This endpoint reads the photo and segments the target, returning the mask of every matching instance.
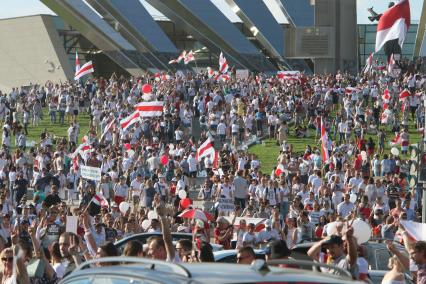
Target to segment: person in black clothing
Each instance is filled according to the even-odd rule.
[[[23,173],[21,172],[20,171],[17,175],[17,180],[16,178],[14,188],[16,200],[16,204],[20,204],[22,197],[27,194],[28,182],[23,176]]]
[[[61,203],[61,199],[58,195],[58,190],[56,185],[53,185],[51,189],[51,193],[50,194],[46,196],[45,201],[44,201],[47,208],[49,208],[54,205],[60,204]]]

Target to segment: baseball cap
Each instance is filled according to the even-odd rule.
[[[329,245],[336,244],[340,245],[343,244],[343,240],[340,236],[336,235],[331,235],[330,237],[329,235],[323,243],[323,245]]]
[[[265,253],[269,255],[270,255],[271,259],[277,259],[286,257],[290,256],[291,252],[291,251],[287,246],[286,242],[281,240],[276,240],[269,243],[268,244],[265,250]]]

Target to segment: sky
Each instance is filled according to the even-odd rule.
[[[32,15],[41,14],[54,14],[51,10],[38,0],[0,0],[0,19]],[[357,0],[358,20],[358,24],[364,24],[369,23],[367,8],[372,7],[372,5],[377,12],[381,12],[386,9],[389,2],[388,0]],[[423,0],[410,0],[411,12],[411,18],[412,22],[418,23],[422,7]],[[225,0],[211,0],[219,9],[224,10],[224,14],[233,21],[238,21],[238,17],[233,12],[228,9],[225,9]],[[285,21],[278,12],[273,15],[280,18],[279,22]],[[159,12],[149,8],[150,12],[155,15]],[[264,0],[266,3],[273,4],[274,0]],[[149,6],[145,3],[145,0],[140,0],[144,5]],[[346,0],[339,0],[344,1]]]

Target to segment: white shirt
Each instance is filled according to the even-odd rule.
[[[197,163],[198,163],[196,158],[191,155],[191,156],[188,157],[187,161],[189,165],[189,171],[192,172],[196,172],[197,170]]]
[[[351,212],[355,207],[353,203],[349,202],[350,203],[342,202],[337,206],[337,210],[338,214],[344,218],[346,218]]]
[[[140,196],[141,194],[141,187],[142,181],[140,182],[136,179],[135,179],[131,182],[130,186],[132,190],[132,196]]]

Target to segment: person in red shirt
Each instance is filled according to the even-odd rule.
[[[224,217],[222,216],[217,219],[217,226],[214,231],[215,243],[218,244],[222,245],[224,250],[229,249],[231,249],[231,240],[233,236],[233,225],[229,223],[229,221]]]

